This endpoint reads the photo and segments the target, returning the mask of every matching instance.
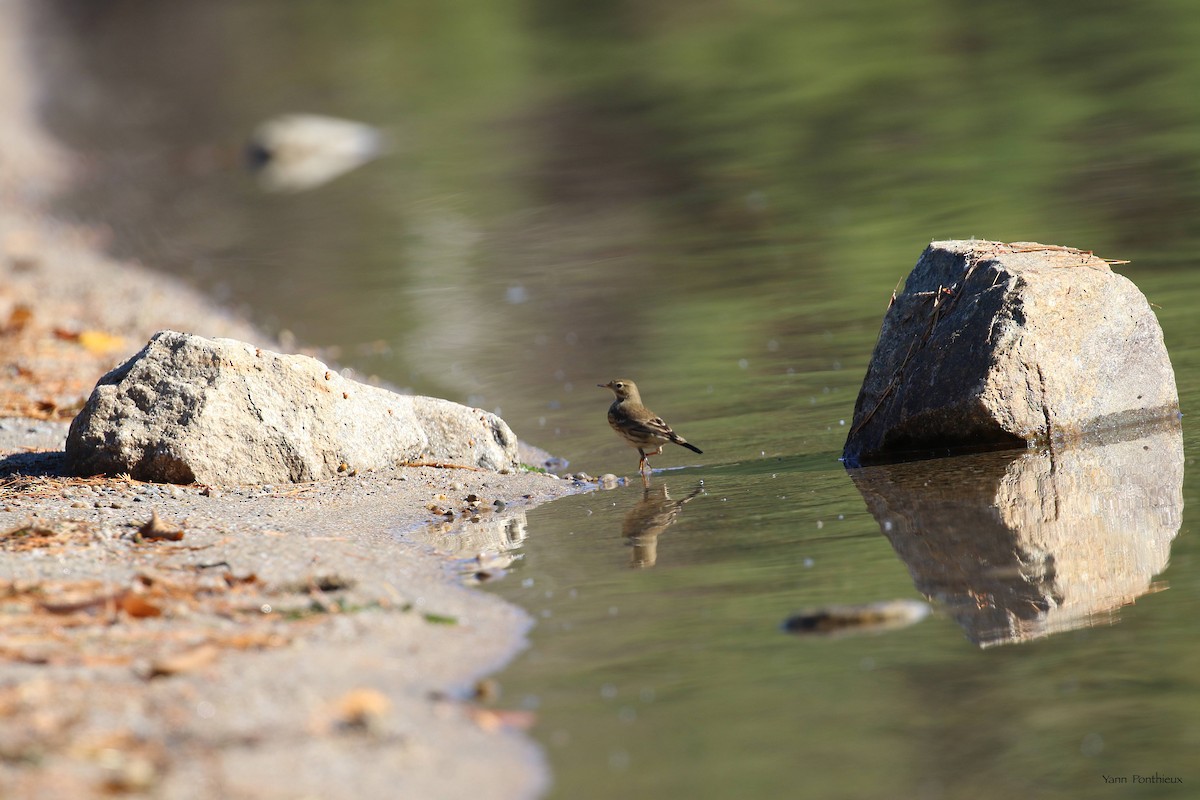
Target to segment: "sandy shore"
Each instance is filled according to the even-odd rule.
[[[155,330],[169,328],[272,345],[268,338],[170,278],[104,256],[104,234],[46,218],[41,202],[68,181],[70,160],[35,126],[30,76],[21,58],[23,3],[0,0],[0,366],[0,594],[4,625],[0,661],[0,797],[87,798],[113,794],[178,798],[421,797],[511,798],[537,796],[548,782],[540,751],[521,730],[534,720],[493,704],[481,679],[519,651],[531,620],[520,610],[464,585],[462,574],[491,575],[494,552],[523,528],[525,509],[581,488],[546,475],[421,468],[394,469],[318,484],[242,487],[169,486],[59,476],[68,421],[99,376],[137,351]],[[437,525],[442,552],[406,534]],[[462,511],[451,525],[430,506]]]

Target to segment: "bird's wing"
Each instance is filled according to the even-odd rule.
[[[654,435],[669,439],[675,436],[674,432],[668,424],[660,417],[655,417],[648,419],[635,421],[638,429]]]

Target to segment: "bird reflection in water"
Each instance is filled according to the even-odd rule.
[[[623,520],[622,534],[628,546],[632,548],[630,566],[634,568],[647,568],[655,565],[657,558],[657,545],[659,535],[677,521],[682,506],[703,492],[703,485],[699,485],[686,496],[680,499],[671,498],[665,483],[656,487],[646,486],[643,491],[643,498],[630,509]]]

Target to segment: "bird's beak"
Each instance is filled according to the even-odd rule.
[[[599,388],[611,388],[611,384],[597,384],[598,389]]]

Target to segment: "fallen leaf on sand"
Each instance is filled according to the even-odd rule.
[[[536,714],[530,711],[516,710],[489,709],[476,706],[467,706],[467,713],[476,724],[485,731],[492,732],[504,729],[523,731],[531,729],[536,722]]]
[[[11,529],[0,534],[0,548],[7,550],[24,550],[44,547],[52,543],[58,534],[54,529],[31,523],[27,523]]]
[[[159,659],[150,664],[146,677],[151,678],[169,676],[197,670],[214,662],[220,654],[220,650],[215,644],[205,643],[187,650]]]
[[[5,325],[0,328],[0,333],[7,334],[20,332],[33,320],[33,313],[30,307],[24,304],[18,304],[12,308],[8,319]]]
[[[348,692],[334,702],[320,714],[314,727],[320,730],[370,730],[378,727],[384,717],[391,709],[391,700],[384,694],[378,690],[370,688],[357,688]]]
[[[51,614],[58,614],[63,615],[86,611],[91,611],[101,609],[108,609],[114,612],[120,606],[126,594],[126,589],[117,592],[93,597],[78,601],[68,602],[44,602],[38,603],[41,609]]]
[[[156,511],[152,510],[151,519],[138,528],[138,533],[142,538],[150,540],[160,540],[177,541],[182,540],[184,535],[183,531],[172,527],[161,520]]]
[[[240,650],[253,650],[271,648],[283,646],[290,642],[290,638],[274,632],[248,632],[225,637],[220,640],[220,644],[228,648]]]
[[[157,617],[162,615],[162,609],[157,605],[134,593],[125,593],[120,600],[120,606],[123,611],[131,617],[138,618]]]
[[[83,330],[78,337],[79,343],[90,352],[97,355],[102,355],[124,349],[126,345],[123,337],[111,335],[101,331],[91,330]]]
[[[94,355],[103,355],[123,349],[126,345],[124,338],[96,330],[88,330],[78,331],[60,327],[54,329],[53,334],[59,340],[77,343]]]

